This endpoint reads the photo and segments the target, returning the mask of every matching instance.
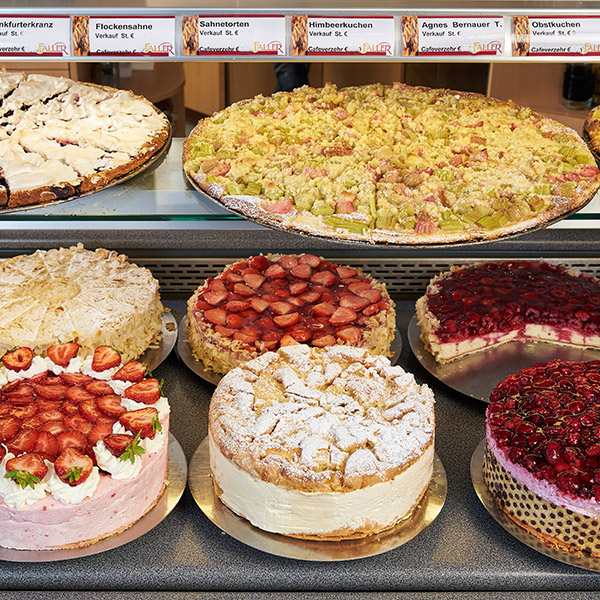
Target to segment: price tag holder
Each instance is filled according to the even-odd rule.
[[[37,16],[3,15],[0,19],[0,56],[8,56],[23,57],[34,56],[59,57],[70,56],[70,18],[66,16]]]
[[[363,17],[359,16],[353,17],[292,15],[292,39],[291,43],[292,55],[333,56],[353,56],[358,55],[381,56],[393,56],[395,49],[394,20],[392,16]]]
[[[131,16],[117,17],[91,16],[89,17],[73,17],[73,42],[75,54],[85,56],[154,57],[166,57],[175,55],[175,16]]]
[[[182,20],[182,33],[183,55],[219,56],[224,55],[248,55],[277,56],[285,54],[285,15],[202,15],[200,16],[184,16]]]
[[[500,16],[471,17],[467,16],[453,17],[449,16],[402,16],[402,56],[457,56],[461,55],[480,56],[495,56],[504,54],[504,19]]]
[[[600,17],[592,16],[580,16],[574,17],[562,16],[556,17],[546,16],[522,17],[512,18],[513,38],[513,56],[600,56]]]

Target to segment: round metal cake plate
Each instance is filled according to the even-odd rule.
[[[184,364],[194,373],[206,381],[214,385],[219,383],[223,375],[206,368],[203,362],[195,357],[192,352],[188,339],[188,335],[187,316],[184,316],[179,323],[179,330],[177,342],[177,351]],[[397,328],[390,348],[394,355],[390,359],[392,365],[395,365],[399,359],[402,349],[402,336]]]
[[[489,402],[489,397],[494,388],[509,375],[538,363],[544,363],[554,359],[569,361],[600,360],[599,350],[574,348],[545,342],[510,342],[462,357],[445,364],[439,364],[425,348],[420,337],[420,328],[415,315],[410,321],[407,334],[410,346],[415,356],[422,366],[440,381],[457,391],[478,400]]]
[[[0,560],[19,562],[48,562],[78,558],[103,552],[116,548],[135,540],[151,530],[167,517],[179,501],[185,489],[187,480],[187,462],[181,446],[174,436],[170,432],[168,444],[168,460],[167,479],[168,483],[155,506],[129,528],[118,534],[110,536],[88,546],[76,548],[49,550],[20,550],[0,548]],[[0,541],[2,536],[0,527]]]
[[[495,238],[487,239],[478,239],[444,243],[401,243],[345,239],[336,238],[332,236],[309,233],[284,226],[276,222],[272,222],[257,216],[249,216],[238,210],[226,205],[223,201],[208,194],[188,173],[184,171],[185,176],[191,187],[208,199],[214,202],[231,213],[243,219],[271,229],[278,230],[312,239],[319,239],[324,241],[361,247],[419,248],[435,249],[440,248],[470,246],[496,242],[525,235],[548,227],[564,219],[581,210],[591,202],[596,195],[596,191],[592,194],[576,208],[568,211],[544,222],[517,232],[505,234]]]
[[[169,126],[169,133],[164,145],[160,148],[143,163],[134,169],[102,186],[89,191],[58,199],[50,202],[46,202],[17,207],[0,209],[0,216],[10,214],[21,212],[28,210],[48,207],[60,204],[91,195],[108,189],[126,182],[146,171],[158,167],[166,156],[172,140],[172,132],[170,124]]]
[[[156,368],[166,359],[173,349],[177,341],[178,333],[177,323],[175,318],[169,311],[162,314],[162,324],[161,335],[159,341],[150,345],[149,347],[137,360],[147,365],[148,370],[152,370]]]
[[[393,528],[380,534],[354,540],[326,541],[304,540],[267,532],[254,527],[250,522],[234,513],[219,500],[215,493],[209,463],[208,438],[205,438],[192,457],[189,467],[189,483],[192,494],[199,507],[209,519],[223,531],[244,544],[267,553],[289,558],[311,561],[338,561],[358,559],[376,555],[392,550],[406,543],[430,525],[439,514],[445,502],[447,489],[446,473],[440,458],[435,453],[432,479],[428,490],[415,511],[410,517]]]
[[[472,456],[470,466],[472,484],[479,499],[489,514],[512,536],[529,547],[553,559],[570,565],[593,571],[600,571],[600,558],[588,556],[579,556],[548,547],[543,542],[520,527],[500,509],[484,481],[483,476],[483,468],[486,442],[484,438],[476,448]]]

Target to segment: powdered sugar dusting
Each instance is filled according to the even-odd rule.
[[[271,477],[273,472],[282,473],[309,486],[333,489],[353,488],[383,480],[391,473],[400,471],[417,458],[433,440],[434,430],[433,392],[426,386],[418,386],[412,375],[397,367],[392,367],[386,357],[374,356],[359,348],[336,346],[321,349],[296,344],[265,355],[229,372],[221,381],[211,403],[211,434],[234,462],[237,456],[246,457],[238,461],[258,471],[262,468]]]

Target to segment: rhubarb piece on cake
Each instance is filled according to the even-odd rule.
[[[85,250],[81,244],[73,247],[56,249],[0,260],[0,356],[12,348],[26,346],[37,355],[58,344],[65,356],[50,357],[60,366],[76,351],[83,357],[92,353],[97,346],[106,345],[118,351],[125,362],[142,354],[161,334],[163,309],[158,292],[159,284],[149,270],[130,263],[125,255],[103,249],[93,251]],[[78,344],[69,346],[64,343]]]
[[[364,349],[340,345],[318,348],[302,345],[292,345],[260,356],[229,372],[220,382],[211,401],[209,413],[209,442],[210,464],[217,495],[226,506],[261,529],[290,536],[323,539],[361,538],[387,529],[410,516],[427,490],[432,476],[434,453],[434,399],[430,388],[416,384],[414,377],[396,366],[392,367],[387,358],[373,355]]]
[[[208,278],[188,302],[189,341],[194,355],[202,361],[206,367],[218,373],[225,373],[236,366],[265,352],[294,344],[307,344],[319,347],[342,344],[365,348],[376,354],[391,356],[390,348],[395,332],[395,310],[384,284],[377,281],[357,268],[336,265],[314,255],[304,254],[299,256],[279,255],[260,255],[237,261],[215,278]]]
[[[499,506],[513,521],[549,546],[567,552],[600,556],[600,361],[572,362],[554,360],[544,364],[540,363],[509,376],[493,390],[487,411],[486,446],[484,465],[484,480]]]
[[[600,348],[600,282],[594,277],[550,263],[531,261],[481,263],[454,268],[434,278],[429,285],[425,295],[418,300],[416,306],[422,341],[438,362],[444,363],[467,354],[510,341],[542,341],[579,347]]]
[[[49,549],[86,545],[127,528],[145,514],[159,499],[165,484],[168,444],[169,406],[155,378],[146,378],[146,369],[136,360],[123,364],[118,353],[104,345],[85,358],[78,355],[78,343],[68,342],[48,348],[46,357],[36,356],[27,348],[16,348],[5,355],[0,371],[0,521],[2,525],[1,546],[19,549]],[[125,444],[118,446],[119,438],[125,438]],[[148,387],[137,393],[135,388]]]

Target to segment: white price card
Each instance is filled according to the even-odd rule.
[[[37,56],[57,57],[70,56],[70,18],[66,16],[37,16],[4,15],[0,17],[0,56],[14,56],[18,57]]]
[[[600,16],[581,16],[571,17],[562,15],[557,17],[545,16],[513,17],[513,56],[600,56]]]
[[[377,16],[373,17],[353,16],[325,16],[294,15],[290,18],[292,22],[292,55],[316,55],[342,56],[346,55],[393,56],[395,49],[394,20],[392,16]]]
[[[90,16],[88,28],[89,50],[87,55],[92,56],[161,57],[168,57],[175,55],[175,16],[125,16],[121,17],[109,16]],[[77,39],[73,39],[76,46]]]
[[[285,15],[201,15],[199,16],[184,16],[182,20],[182,39],[184,55],[240,55],[277,56],[285,54]]]
[[[471,17],[467,16],[430,16],[426,17],[418,16],[402,16],[402,56],[445,56],[468,55],[495,56],[504,54],[504,19],[500,16]]]

